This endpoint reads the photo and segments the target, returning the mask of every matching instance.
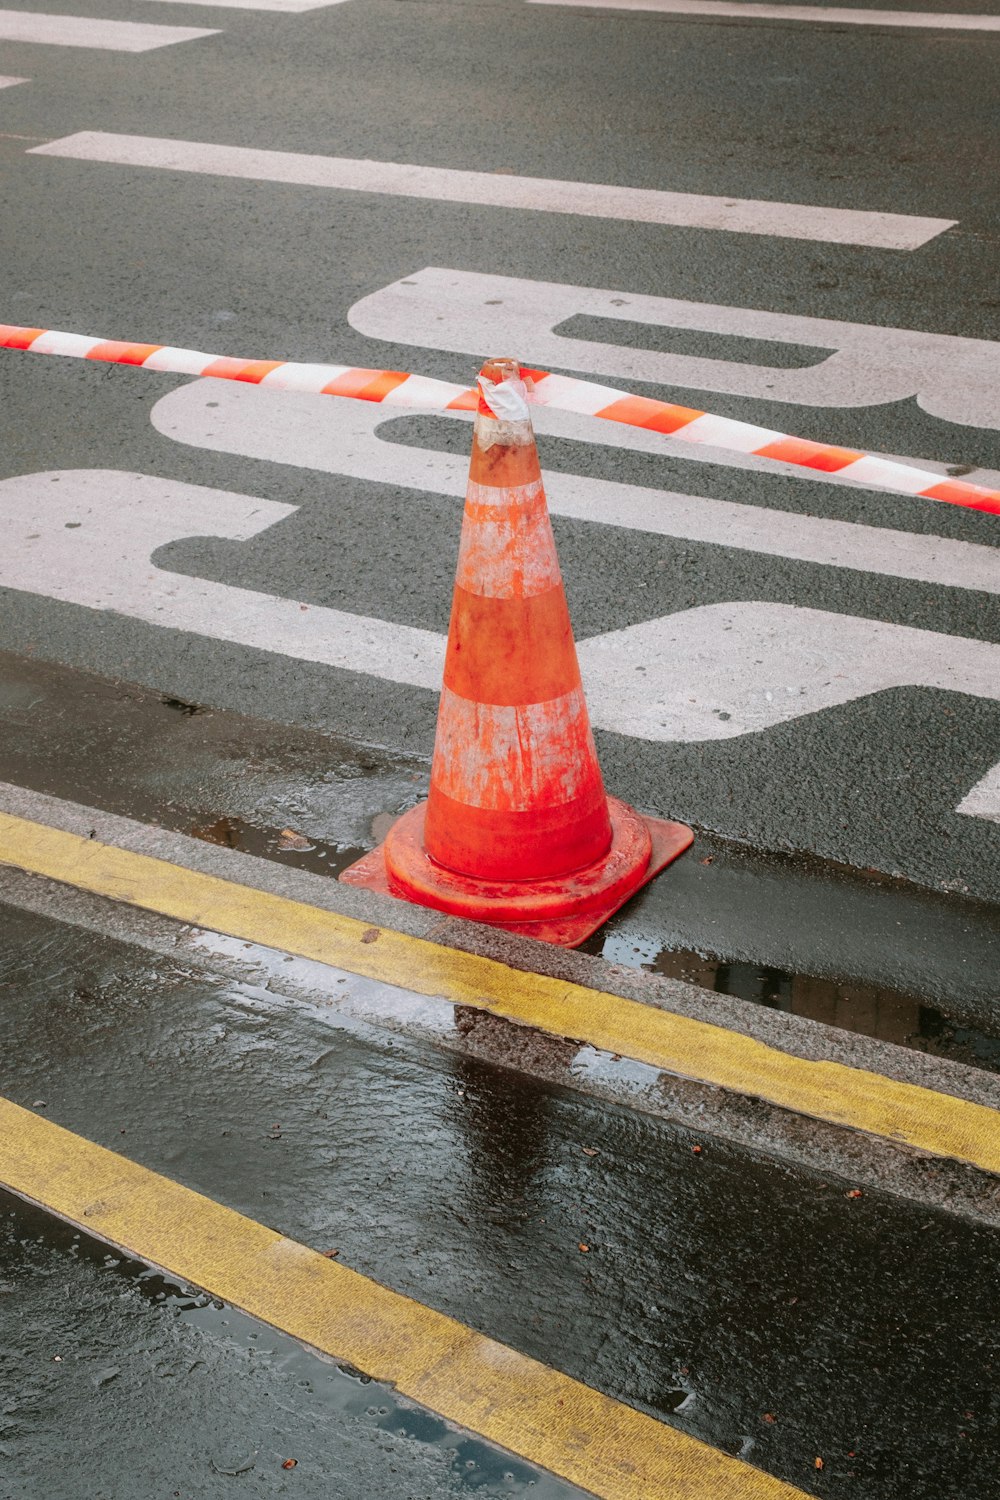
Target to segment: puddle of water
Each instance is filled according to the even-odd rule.
[[[616,963],[695,984],[699,987],[866,1036],[1000,1073],[1000,1038],[948,1015],[945,1010],[928,1004],[926,998],[894,990],[888,986],[836,980],[763,964],[704,954],[696,950],[663,946],[657,938],[640,935],[623,920],[619,926],[614,919],[583,945],[582,950]],[[398,814],[394,810],[378,812],[370,822],[367,844],[351,849],[300,837],[293,830],[264,829],[234,816],[198,823],[184,831],[213,843],[334,876],[383,838]]]
[[[191,701],[0,653],[0,778],[51,795],[148,822],[228,848],[333,877],[370,848],[373,821],[385,823],[413,805],[425,791],[428,769],[420,759],[394,756],[375,747],[244,717]],[[73,735],[64,733],[67,721],[73,722]]]
[[[383,838],[391,821],[426,794],[427,764],[327,736],[256,721],[162,694],[0,654],[0,704],[7,706],[7,736],[0,736],[0,779],[153,823],[213,844],[333,878]],[[871,904],[873,885],[846,892],[821,871],[803,879],[700,838],[708,857],[687,857],[583,946],[585,952],[858,1033],[1000,1073],[1000,1041],[992,1034],[993,952],[982,938],[983,913],[969,910],[935,946],[945,952],[934,987],[923,971],[922,936],[940,931],[941,909],[910,911],[904,894],[896,907]],[[797,970],[733,960],[733,952],[766,960],[769,952],[800,955]],[[899,971],[883,935],[898,930]],[[871,984],[828,977],[839,972],[868,974]],[[839,894],[842,904],[832,920],[828,901]],[[848,936],[831,947],[829,927]],[[70,712],[76,733],[61,732]]]
[[[294,829],[260,828],[235,815],[196,820],[190,827],[180,827],[177,831],[186,832],[197,839],[240,852],[265,858],[315,873],[335,876],[366,852],[362,847],[345,847],[310,838]]]
[[[685,949],[658,948],[654,941],[635,940],[634,935],[604,930],[588,943],[585,950],[626,966],[695,984],[702,988],[852,1032],[994,1072],[1000,1072],[1000,1037],[957,1020],[920,997],[861,982],[838,981],[752,962],[734,961]]]
[[[189,717],[210,712],[206,707],[177,698],[167,696],[160,699],[164,706]]]

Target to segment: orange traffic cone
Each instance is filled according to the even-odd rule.
[[[474,438],[428,800],[399,818],[380,847],[340,874],[343,881],[565,946],[577,946],[693,840],[685,825],[646,818],[606,795],[596,755],[525,393],[516,361],[496,360],[484,365]]]

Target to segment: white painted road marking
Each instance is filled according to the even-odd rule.
[[[987,773],[984,778],[973,787],[956,809],[959,813],[1000,823],[1000,762]]]
[[[477,356],[487,347],[515,349],[523,363],[678,388],[724,393],[799,405],[841,408],[872,406],[912,398],[930,415],[963,425],[1000,430],[1000,343],[758,310],[433,267],[424,268],[360,300],[347,312],[350,325],[370,338]],[[558,327],[581,314],[625,325],[650,325],[814,347],[824,357],[801,369],[640,349],[565,335]]]
[[[847,615],[784,604],[754,601],[721,603],[694,608],[587,639],[579,645],[581,667],[595,724],[646,740],[720,740],[758,731],[874,693],[900,687],[947,689],[1000,703],[1000,645]]]
[[[175,3],[185,5],[202,5],[212,7],[278,12],[297,14],[345,3],[345,0],[153,0],[153,3]]]
[[[528,3],[614,10],[653,12],[696,16],[781,21],[787,20],[836,24],[986,31],[1000,31],[1000,16],[852,8],[842,7],[752,3],[748,0],[528,0]]]
[[[121,471],[80,470],[24,475],[0,482],[0,585],[105,612],[436,691],[440,688],[445,638],[433,632],[291,600],[168,571],[150,562],[157,548],[190,537],[252,538],[294,513],[294,506]],[[594,727],[655,742],[723,740],[756,732],[889,688],[912,686],[942,689],[1000,702],[1000,644],[795,606],[753,601],[720,603],[678,612],[577,643]]]
[[[546,470],[545,483],[551,513],[585,521],[868,572],[1000,594],[1000,553],[988,546],[873,527]],[[383,438],[400,415],[370,403],[303,396],[292,399],[250,386],[213,381],[199,381],[181,386],[157,402],[150,416],[155,429],[173,440],[199,447],[407,489],[459,498],[465,495],[468,461],[464,455],[436,452]],[[593,424],[587,418],[533,407],[533,422],[538,431],[594,443]],[[653,435],[605,424],[599,436],[620,438],[619,446],[645,449]],[[439,413],[435,421],[471,421],[467,413]]]
[[[654,224],[693,227],[912,251],[956,224],[955,220],[564,181],[385,162],[265,150],[90,131],[84,131],[32,149],[34,154],[323,188],[385,194],[514,209],[561,213]]]
[[[9,87],[30,81],[29,80],[17,77],[4,76],[0,76],[0,89]]]
[[[87,18],[68,15],[35,13],[5,9],[0,11],[0,40],[100,49],[130,53],[141,53],[174,44],[220,34],[214,30]]]
[[[326,608],[303,608],[298,601],[178,574],[157,567],[149,560],[158,548],[187,537],[207,536],[246,541],[295,513],[297,507],[139,474],[98,470],[75,470],[21,476],[0,482],[0,584],[100,611],[111,611],[167,628],[190,630],[208,637],[436,690],[441,684],[444,639],[435,633]]]

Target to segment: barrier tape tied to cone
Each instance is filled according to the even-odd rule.
[[[666,434],[680,439],[841,476],[864,485],[1000,515],[1000,493],[854,450],[801,439],[732,419],[640,396],[585,380],[522,368],[528,402]],[[386,370],[265,360],[244,360],[166,346],[102,340],[63,332],[0,324],[0,348],[76,357],[160,371],[241,381],[269,389],[350,397],[399,407],[438,410],[476,410],[478,391],[428,377]]]
[[[645,817],[605,793],[590,724],[529,412],[517,362],[496,360],[482,370],[428,799],[395,822],[382,845],[342,873],[343,881],[550,942],[575,947],[606,921],[629,897],[690,845],[694,835],[685,825]]]

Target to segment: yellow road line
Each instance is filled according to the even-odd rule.
[[[328,1355],[344,1360],[430,1409],[606,1500],[808,1500],[800,1491],[592,1389],[231,1210],[0,1098],[0,1184],[88,1233],[207,1292]]]
[[[134,906],[394,984],[414,992],[484,1009],[522,1024],[650,1064],[670,1073],[762,1099],[795,1112],[863,1131],[1000,1174],[1000,1113],[988,1107],[844,1064],[795,1057],[740,1033],[543,975],[516,970],[498,962],[356,920],[0,812],[0,861]]]

